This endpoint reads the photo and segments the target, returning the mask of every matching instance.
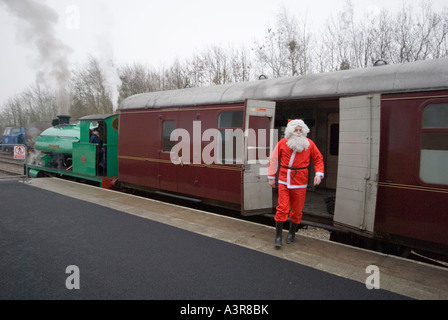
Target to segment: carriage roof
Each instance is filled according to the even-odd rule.
[[[420,90],[424,91],[448,88],[448,58],[420,61],[409,63],[390,65],[317,74],[229,84],[145,93],[132,96],[124,100],[119,106],[119,110],[206,105],[214,105],[236,103],[242,103],[247,99],[270,100],[287,100],[322,97],[338,97],[379,92],[383,93],[396,92],[404,92]]]

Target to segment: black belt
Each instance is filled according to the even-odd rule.
[[[295,172],[293,178],[296,176],[298,170],[304,170],[308,168],[306,167],[298,168],[283,166],[280,167],[288,169],[291,170],[293,170]]]

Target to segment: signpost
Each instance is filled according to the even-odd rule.
[[[14,159],[16,159],[25,160],[26,156],[26,147],[24,146],[14,146]]]

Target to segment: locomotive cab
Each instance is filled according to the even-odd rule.
[[[118,176],[117,156],[118,116],[108,114],[106,115],[94,115],[81,118],[79,123],[80,131],[80,141],[73,144],[73,171],[84,175],[105,177]],[[94,129],[98,129],[99,143],[92,143],[91,139]]]

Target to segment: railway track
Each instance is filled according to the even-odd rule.
[[[14,159],[12,155],[8,153],[2,152],[0,152],[0,177],[9,176],[20,176],[24,174],[24,160],[18,160]]]

